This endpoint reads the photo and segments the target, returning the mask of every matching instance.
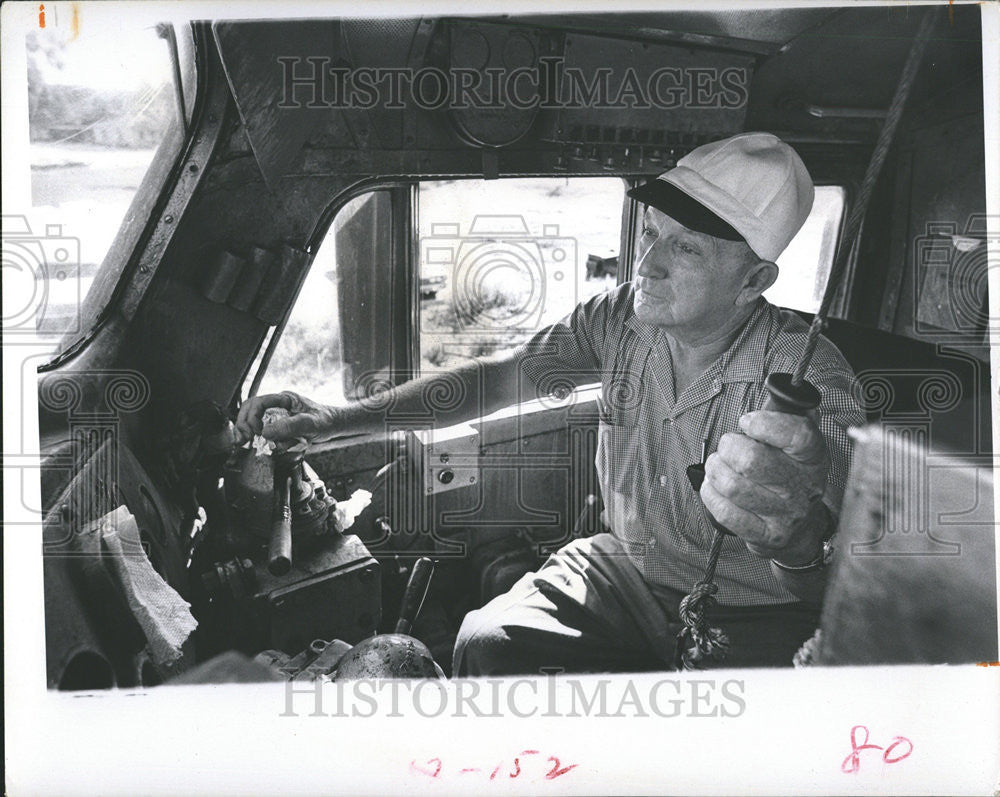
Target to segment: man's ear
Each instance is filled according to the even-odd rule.
[[[744,285],[736,299],[736,305],[743,305],[753,303],[769,288],[773,285],[777,278],[779,271],[778,267],[774,262],[761,260],[748,270],[744,279]]]

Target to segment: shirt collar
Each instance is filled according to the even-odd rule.
[[[762,381],[766,378],[766,359],[771,326],[771,304],[761,296],[753,311],[734,342],[713,365],[723,382]]]

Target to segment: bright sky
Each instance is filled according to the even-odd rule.
[[[171,78],[168,45],[156,35],[155,20],[148,15],[129,15],[115,3],[93,5],[88,3],[60,3],[45,3],[45,28],[36,29],[37,35],[55,42],[65,42],[63,70],[52,69],[44,57],[39,61],[48,82],[92,87],[98,89],[132,89],[147,84],[157,85]]]

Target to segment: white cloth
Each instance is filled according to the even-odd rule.
[[[372,493],[363,489],[356,489],[347,501],[337,502],[334,508],[334,519],[337,530],[342,533],[346,531],[352,527],[358,515],[371,503]]]
[[[183,644],[198,624],[190,612],[190,605],[153,569],[142,546],[138,527],[134,517],[124,505],[96,521],[97,530],[110,553],[110,560],[124,590],[129,607],[146,636],[151,657],[158,666],[170,666],[181,657]]]

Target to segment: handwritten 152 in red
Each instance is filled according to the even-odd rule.
[[[567,774],[578,766],[577,764],[563,765],[558,757],[548,756],[545,764],[541,764],[540,750],[522,750],[519,755],[514,757],[512,762],[502,761],[492,768],[463,767],[451,773],[445,770],[442,759],[434,757],[420,763],[415,760],[410,761],[410,773],[416,775],[421,775],[436,779],[445,774],[473,775],[477,773],[485,777],[488,772],[488,779],[492,781],[499,779],[513,779],[525,774],[544,775],[545,780],[552,780]],[[533,759],[539,763],[532,767]],[[522,759],[526,759],[524,768],[522,766]]]
[[[905,737],[899,736],[894,736],[891,744],[887,747],[869,743],[869,731],[867,727],[862,725],[857,725],[852,728],[850,736],[852,751],[842,762],[841,769],[845,774],[855,774],[860,771],[861,763],[861,752],[867,750],[882,750],[882,761],[887,764],[895,764],[910,756],[913,751],[913,743]],[[862,743],[858,743],[858,732],[863,732],[864,737]]]

